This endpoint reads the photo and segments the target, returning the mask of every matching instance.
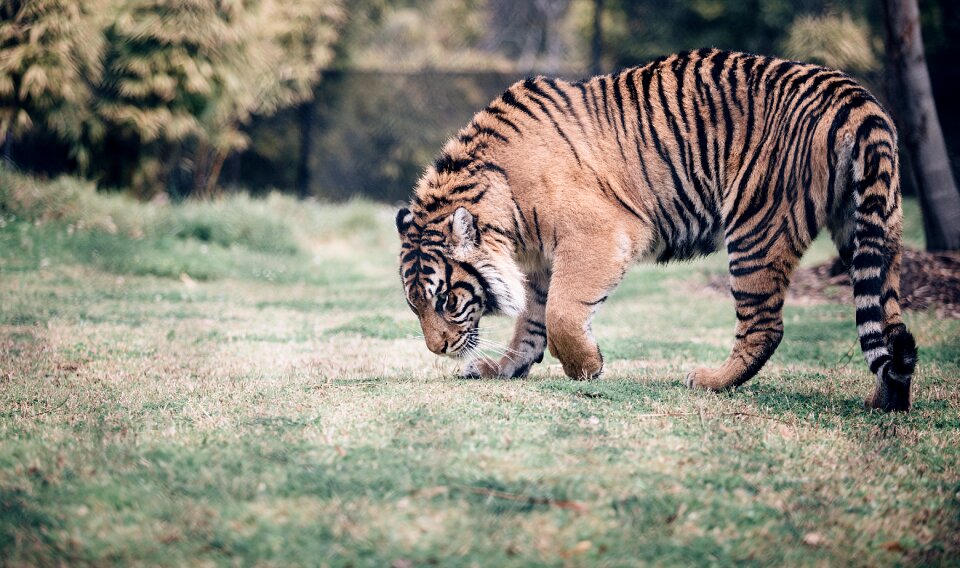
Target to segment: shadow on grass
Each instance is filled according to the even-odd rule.
[[[38,507],[35,498],[21,489],[0,487],[0,558],[11,558],[10,552],[15,549],[26,551],[32,550],[38,553],[48,554],[51,549],[57,551],[57,555],[62,554],[50,533],[58,529],[63,525],[57,518]]]
[[[916,400],[910,413],[885,413],[864,408],[864,399],[873,389],[874,379],[865,371],[861,398],[845,396],[836,392],[819,392],[809,390],[818,386],[815,382],[831,380],[819,373],[802,373],[790,379],[768,379],[761,375],[739,388],[713,395],[699,393],[705,396],[715,396],[755,406],[765,415],[791,420],[828,429],[847,430],[861,426],[896,426],[933,430],[952,430],[960,427],[960,415],[951,412],[951,402],[945,398]],[[622,403],[638,404],[655,402],[696,409],[690,403],[690,391],[676,379],[641,381],[622,379],[586,382],[563,379],[550,379],[531,383],[544,392],[570,396],[597,407],[599,413]],[[913,388],[923,388],[922,383]]]

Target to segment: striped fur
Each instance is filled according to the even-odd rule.
[[[909,409],[909,387],[916,360],[916,345],[902,321],[898,299],[901,219],[896,133],[888,114],[864,88],[841,72],[809,64],[718,50],[703,50],[661,58],[647,65],[574,83],[540,77],[518,82],[481,112],[449,142],[418,184],[412,202],[397,215],[402,244],[401,273],[407,296],[434,351],[457,355],[451,346],[466,345],[483,313],[502,311],[518,318],[510,360],[469,362],[466,374],[524,376],[548,347],[572,378],[593,378],[602,372],[603,359],[590,331],[591,318],[634,261],[688,259],[726,247],[738,323],[731,355],[719,368],[694,370],[686,377],[688,386],[718,390],[740,385],[755,375],[775,350],[783,335],[782,306],[791,273],[820,228],[827,225],[843,258],[850,265],[857,307],[857,327],[865,358],[878,383],[868,405],[889,410]],[[463,325],[455,325],[458,314],[436,309],[437,299],[464,282],[479,307]]]

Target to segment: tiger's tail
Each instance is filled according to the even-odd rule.
[[[899,281],[901,254],[902,213],[900,195],[896,134],[888,116],[871,114],[861,122],[852,141],[849,183],[855,205],[852,259],[850,270],[856,309],[856,321],[860,345],[869,368],[877,376],[877,385],[873,394],[866,402],[867,406],[888,411],[907,411],[910,407],[910,387],[917,360],[917,347],[913,336],[902,321],[899,300]]]

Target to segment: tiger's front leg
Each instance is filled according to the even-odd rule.
[[[607,250],[597,247],[586,254],[577,250],[558,257],[555,263],[546,313],[548,346],[552,355],[559,359],[567,376],[577,380],[597,379],[603,371],[603,357],[591,331],[591,321],[596,311],[623,278],[629,256],[627,250]]]
[[[513,337],[506,352],[496,361],[486,358],[473,361],[463,370],[466,377],[491,377],[518,378],[527,376],[532,365],[542,361],[547,342],[546,319],[546,307],[550,282],[550,268],[543,267],[528,273],[526,283],[526,309],[516,320]]]

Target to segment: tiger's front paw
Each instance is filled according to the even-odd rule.
[[[465,365],[461,374],[462,378],[476,379],[483,378],[523,378],[527,376],[534,361],[524,360],[520,360],[504,358],[499,361],[483,357],[470,362]]]
[[[483,357],[472,360],[465,364],[461,372],[461,378],[470,379],[491,378],[500,376],[501,368],[497,362],[487,357]]]
[[[565,374],[572,379],[577,380],[593,380],[599,378],[603,372],[604,365],[602,356],[598,350],[592,355],[588,355],[581,358],[569,358],[565,359],[561,358],[561,361]]]
[[[715,391],[721,390],[726,387],[725,383],[715,370],[707,368],[698,368],[688,373],[684,382],[685,386],[692,389],[699,389]]]

